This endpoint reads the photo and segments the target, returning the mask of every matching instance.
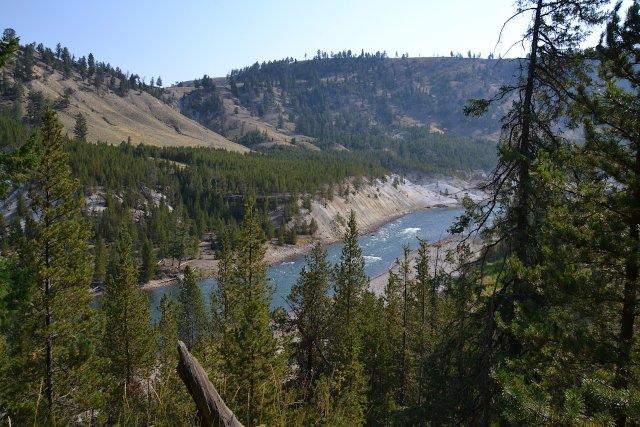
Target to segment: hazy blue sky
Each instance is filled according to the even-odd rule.
[[[450,51],[465,53],[469,50],[485,57],[495,49],[502,23],[514,12],[513,0],[396,0],[392,1],[372,0],[266,0],[138,1],[21,0],[3,4],[0,16],[0,30],[11,26],[21,38],[21,43],[40,42],[52,48],[59,42],[78,57],[92,52],[96,59],[146,77],[146,81],[161,74],[164,85],[204,75],[224,76],[232,69],[264,61],[289,57],[304,59],[305,53],[312,57],[318,49],[329,52],[346,50],[375,52],[386,50],[389,56],[405,53],[415,56],[448,55]],[[506,29],[504,40],[495,50],[495,55],[516,56],[522,52],[517,47],[505,55],[510,45],[517,41],[527,24],[526,19],[512,22]]]

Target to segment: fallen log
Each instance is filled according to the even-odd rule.
[[[178,341],[178,347],[179,359],[177,369],[178,373],[196,404],[201,422],[201,425],[208,427],[218,426],[233,427],[244,427],[237,419],[234,414],[226,405],[214,386],[209,380],[204,370],[197,360],[190,353],[185,345],[182,341]]]

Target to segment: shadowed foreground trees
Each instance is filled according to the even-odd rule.
[[[638,273],[638,216],[637,93],[635,64],[640,30],[637,3],[631,5],[623,22],[616,16],[611,17],[600,46],[582,56],[567,48],[561,49],[555,38],[545,39],[544,12],[558,6],[572,15],[570,19],[598,18],[596,2],[576,11],[576,2],[538,3],[537,8],[542,8],[540,29],[541,59],[550,58],[557,74],[550,80],[548,70],[540,66],[534,80],[543,84],[531,97],[529,145],[508,146],[503,152],[501,166],[512,164],[523,172],[515,176],[516,190],[511,198],[501,199],[499,192],[494,193],[505,211],[493,229],[499,241],[494,247],[498,258],[492,267],[495,285],[489,298],[474,308],[479,318],[486,317],[478,371],[484,380],[476,386],[480,394],[486,424],[493,418],[520,425],[561,424],[613,424],[622,426],[638,422],[638,376],[633,367],[637,356],[631,349],[639,344],[635,327]],[[575,144],[558,134],[558,124],[570,119],[583,125],[585,144]],[[584,34],[571,29],[562,40],[571,44]],[[505,175],[497,177],[508,183],[508,169],[504,168]],[[568,16],[559,16],[561,24],[569,22]],[[555,28],[551,35],[564,35]],[[514,110],[513,117],[517,117],[521,110]]]

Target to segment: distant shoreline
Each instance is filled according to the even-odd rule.
[[[346,217],[350,210],[355,210],[361,236],[375,232],[383,226],[412,213],[432,209],[461,207],[460,195],[467,192],[472,185],[468,182],[453,178],[436,178],[420,182],[412,182],[403,178],[398,181],[397,175],[391,175],[385,181],[373,180],[367,185],[356,190],[349,181],[345,184],[346,192],[344,196],[336,195],[329,201],[312,201],[312,209],[302,214],[302,220],[310,222],[314,218],[320,227],[314,237],[300,236],[296,245],[287,244],[279,246],[274,239],[266,243],[265,264],[269,267],[308,254],[316,241],[325,247],[341,241],[346,224]],[[216,276],[217,264],[214,252],[206,242],[200,242],[200,257],[183,261],[180,268],[169,266],[171,259],[162,259],[157,263],[161,267],[161,276],[141,285],[139,289],[146,291],[173,286],[182,278],[184,268],[189,264],[196,272],[200,281]],[[102,294],[102,289],[92,289],[91,294],[95,296]],[[375,277],[372,282],[380,279]],[[475,192],[474,197],[480,197]]]
[[[341,241],[340,239],[308,239],[295,245],[288,245],[278,246],[273,240],[267,243],[267,253],[265,256],[265,260],[268,267],[290,261],[300,256],[306,255],[310,252],[315,241],[319,241],[324,248]],[[368,227],[362,230],[360,236],[364,235],[374,233],[382,227],[398,219],[410,214],[424,210],[460,207],[460,204],[453,204],[449,205],[426,206],[398,213],[387,218],[387,220],[378,222],[373,226]],[[204,275],[200,276],[199,280],[206,280],[215,277],[215,269],[217,266],[217,260],[213,259],[197,260],[182,261],[182,268],[186,265],[192,265],[200,271],[205,271]],[[147,291],[174,286],[182,277],[182,273],[176,273],[175,276],[152,280],[139,287],[140,290]],[[372,284],[378,277],[388,273],[380,273],[382,274],[371,279]],[[442,240],[445,241],[450,240],[450,238]]]

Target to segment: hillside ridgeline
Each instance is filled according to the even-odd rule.
[[[3,69],[0,78],[0,105],[5,111],[34,125],[38,124],[45,106],[50,106],[57,110],[59,120],[63,123],[65,134],[73,135],[77,116],[80,112],[86,120],[86,140],[107,142],[113,144],[129,140],[134,144],[141,143],[162,146],[203,146],[244,152],[249,150],[188,118],[172,107],[162,87],[148,85],[135,74],[123,74],[119,67],[114,69],[111,65],[93,61],[93,67],[88,67],[84,57],[76,59],[64,48],[59,58],[50,49],[30,44],[20,48],[15,58]]]
[[[352,149],[366,148],[371,140],[383,135],[394,135],[400,128],[421,127],[433,132],[479,138],[497,139],[503,107],[496,108],[480,120],[464,117],[461,112],[469,99],[489,97],[518,74],[519,61],[457,57],[439,58],[390,58],[381,53],[353,55],[350,51],[330,55],[320,52],[311,60],[300,61],[288,58],[234,70],[225,78],[212,79],[206,75],[201,79],[181,83],[167,89],[177,101],[181,111],[209,128],[245,145],[266,144],[301,144],[323,148],[340,146]]]

